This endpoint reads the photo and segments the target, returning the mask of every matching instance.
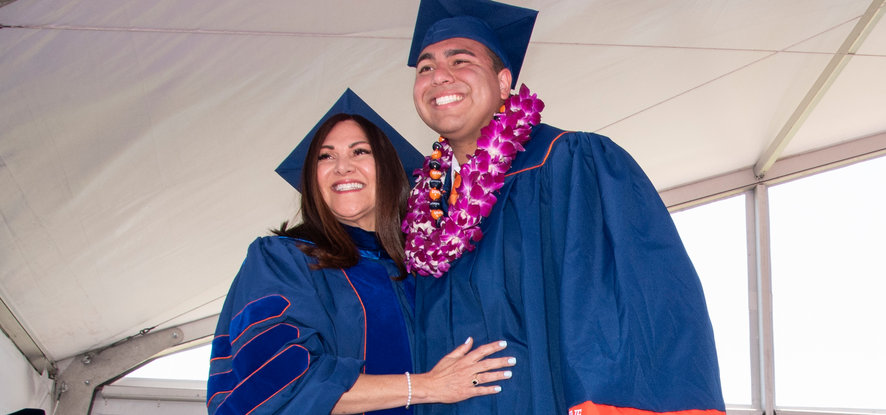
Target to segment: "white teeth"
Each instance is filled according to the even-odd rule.
[[[343,183],[345,184],[341,184],[334,186],[333,190],[338,191],[347,191],[361,189],[365,186],[361,183]]]
[[[464,98],[463,97],[456,95],[449,95],[445,96],[439,97],[435,100],[436,105],[443,105],[448,104],[454,102],[460,101]]]

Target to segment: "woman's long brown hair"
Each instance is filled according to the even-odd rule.
[[[321,147],[332,128],[340,122],[351,120],[356,122],[366,135],[375,161],[376,173],[376,207],[375,212],[376,234],[383,248],[394,261],[400,271],[399,280],[406,276],[405,268],[404,239],[400,226],[405,214],[409,183],[395,148],[380,129],[360,115],[338,114],[330,118],[320,126],[309,147],[303,168],[301,205],[302,223],[291,227],[285,222],[271,233],[311,241],[315,245],[301,245],[300,249],[307,255],[314,257],[318,260],[316,268],[346,268],[356,265],[360,258],[357,248],[350,237],[324,201],[318,184],[317,169]]]

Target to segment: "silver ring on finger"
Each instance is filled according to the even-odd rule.
[[[472,379],[471,382],[473,386],[478,386],[480,382],[479,381],[476,377]]]

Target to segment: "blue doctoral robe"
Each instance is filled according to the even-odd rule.
[[[417,281],[415,362],[419,371],[427,371],[446,353],[472,336],[477,344],[506,339],[509,346],[497,356],[516,356],[512,379],[499,382],[503,389],[500,394],[475,398],[453,405],[422,405],[417,414],[645,414],[671,412],[715,414],[724,410],[712,329],[700,282],[668,213],[651,183],[632,158],[608,138],[591,133],[564,132],[543,124],[535,127],[525,151],[516,156],[491,214],[480,223],[484,236],[472,252],[466,252],[441,279],[421,276]]]
[[[260,237],[252,243],[239,273],[233,282],[220,315],[212,347],[207,395],[208,414],[328,414],[344,392],[352,387],[360,373],[379,374],[402,374],[413,369],[410,351],[412,315],[414,304],[414,280],[392,281],[389,277],[399,275],[396,266],[379,245],[373,233],[345,226],[360,250],[361,260],[356,266],[346,269],[309,269],[316,260],[303,254],[297,246],[308,242],[285,237]],[[412,410],[401,407],[370,414],[411,414]]]

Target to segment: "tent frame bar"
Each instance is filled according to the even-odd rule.
[[[90,413],[96,391],[119,378],[171,350],[184,347],[189,343],[198,342],[212,335],[217,318],[217,314],[184,324],[156,331],[144,331],[123,341],[76,356],[59,374],[55,382],[54,398],[57,408],[53,415],[69,415]]]
[[[849,141],[822,149],[815,150],[781,159],[770,171],[766,179],[757,178],[752,167],[746,168],[683,185],[661,190],[659,194],[665,204],[672,213],[735,195],[750,190],[756,185],[762,183],[773,185],[828,170],[886,155],[886,131],[878,134]]]
[[[47,373],[51,379],[57,374],[57,369],[54,363],[46,355],[36,342],[30,335],[6,304],[0,297],[0,328],[7,336],[29,362],[36,372],[40,374]]]
[[[873,0],[870,5],[824,69],[798,106],[754,167],[754,175],[761,180],[781,155],[790,141],[803,125],[805,121],[867,37],[872,30],[883,13],[885,0]]]

